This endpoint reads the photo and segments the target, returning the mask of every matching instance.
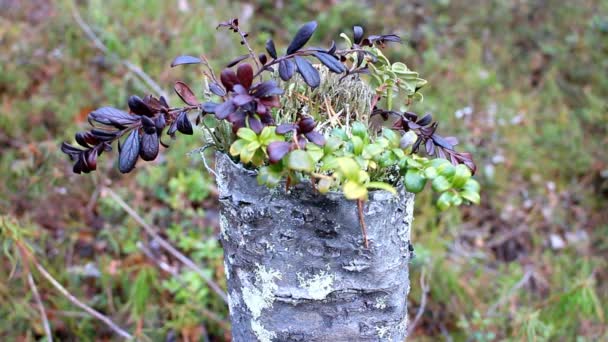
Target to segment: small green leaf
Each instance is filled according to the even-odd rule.
[[[358,199],[366,199],[367,197],[367,192],[368,194],[367,188],[363,185],[356,182],[351,181],[347,181],[344,185],[343,188],[343,192],[346,198],[351,200]]]
[[[353,181],[357,181],[359,177],[359,172],[361,169],[358,163],[351,158],[344,157],[337,160],[340,171],[347,179]]]
[[[430,166],[432,167],[426,167],[424,170],[424,174],[425,178],[433,180],[438,174],[437,171],[434,167]]]
[[[447,209],[451,206],[452,197],[452,193],[450,192],[443,192],[439,197],[436,204],[439,209],[443,211]]]
[[[242,139],[238,139],[232,144],[229,151],[232,156],[237,156],[241,154],[241,152],[245,147],[248,143],[248,141]]]
[[[358,136],[353,136],[351,137],[351,141],[353,148],[353,153],[357,155],[360,155],[362,152],[364,144],[362,139]]]
[[[326,140],[326,144],[324,145],[324,149],[327,154],[328,154],[335,151],[339,149],[343,142],[338,138],[336,137],[331,136]]]
[[[468,189],[461,192],[460,191],[460,196],[465,199],[471,202],[471,203],[478,204],[480,203],[480,194],[477,192],[470,190],[469,191]]]
[[[324,154],[324,152],[323,148],[309,142],[306,146],[306,150],[313,160],[316,163],[323,158]]]
[[[359,137],[364,140],[368,138],[368,134],[366,126],[363,123],[359,122],[354,122],[351,127],[351,132],[353,136],[355,136]]]
[[[382,153],[384,150],[380,145],[376,144],[370,144],[366,146],[365,146],[363,150],[362,156],[366,159],[371,159]]]
[[[465,165],[464,164],[460,164],[455,167],[455,172],[452,178],[452,183],[453,187],[457,189],[460,188],[465,185],[465,184],[471,177],[471,172],[469,168]]]
[[[443,176],[447,179],[449,179],[453,177],[456,171],[455,167],[450,163],[448,162],[440,165],[437,168],[438,173]]]
[[[434,178],[432,182],[432,189],[438,192],[443,192],[451,188],[451,185],[447,178],[441,175],[440,175],[435,178]]]
[[[274,126],[266,126],[262,131],[259,137],[260,144],[267,145],[274,141],[283,141],[282,137],[277,135],[275,132],[276,127]]]
[[[241,127],[237,132],[237,136],[245,140],[250,142],[253,141],[257,141],[257,134],[252,130],[248,128],[244,127]]]
[[[463,197],[462,199],[461,195],[455,193],[455,194],[452,195],[451,204],[456,207],[461,205],[463,201]]]
[[[248,143],[245,148],[248,150],[252,151],[256,152],[255,151],[259,149],[261,145],[260,144],[258,141],[252,141]]]
[[[240,159],[243,164],[245,164],[249,163],[252,159],[254,155],[256,150],[251,150],[246,147],[242,149],[240,153]]]
[[[479,182],[472,178],[470,178],[464,185],[462,188],[463,190],[467,190],[473,192],[479,193],[480,189],[480,185]]]
[[[405,181],[405,186],[408,191],[414,193],[419,193],[424,187],[426,183],[426,180],[418,170],[409,169],[406,173],[404,181]]]
[[[295,150],[290,152],[287,160],[287,164],[289,168],[296,171],[311,172],[314,170],[315,163],[311,157],[306,151],[300,150]]]
[[[397,192],[395,188],[389,184],[382,182],[370,182],[366,184],[367,188],[370,188],[384,190],[389,192],[396,196]]]
[[[350,139],[344,130],[345,129],[339,128],[333,128],[330,135],[333,136],[334,136],[342,140],[342,141],[346,141]]]
[[[398,147],[400,138],[398,133],[393,130],[389,128],[383,128],[382,132],[382,136],[389,140],[389,141],[393,147]]]

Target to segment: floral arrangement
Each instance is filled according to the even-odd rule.
[[[406,110],[413,102],[424,100],[420,91],[427,82],[401,62],[391,63],[381,51],[390,43],[400,43],[400,37],[394,34],[365,36],[362,26],[354,26],[352,36],[341,34],[346,46],[340,50],[334,41],[329,48],[305,47],[318,25],[313,21],[305,24],[297,32],[283,54],[279,54],[272,39],[265,42],[265,53],[256,53],[251,47],[236,18],[218,25],[218,29],[227,29],[237,34],[248,53],[233,60],[217,76],[204,56],[178,56],[171,66],[198,64],[202,69],[206,84],[202,102],[186,83],[177,82],[173,88],[185,105],[180,107],[170,107],[166,98],[148,95],[143,98],[133,95],[128,100],[128,111],[107,107],[100,108],[89,114],[88,119],[93,129],[75,134],[78,147],[63,142],[62,149],[74,162],[73,172],[88,173],[96,169],[98,157],[104,152],[111,151],[113,142],[118,141],[118,168],[123,174],[132,171],[139,159],[146,161],[154,160],[159,155],[160,145],[168,147],[164,133],[173,139],[178,132],[187,135],[194,134],[192,121],[203,129],[210,144],[220,151],[228,153],[245,167],[257,170],[258,183],[273,187],[284,181],[286,188],[305,179],[309,180],[318,192],[341,191],[345,197],[363,203],[371,189],[380,189],[396,193],[395,187],[401,183],[410,192],[419,193],[429,181],[438,194],[436,203],[441,210],[467,202],[479,203],[479,183],[471,177],[476,168],[470,153],[456,151],[457,138],[440,136],[431,114],[421,115]]]

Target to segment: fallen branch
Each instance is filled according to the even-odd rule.
[[[45,333],[47,337],[47,342],[52,342],[53,340],[52,334],[50,326],[46,312],[40,296],[36,285],[31,273],[28,273],[27,278],[28,278],[28,282],[39,310]]]
[[[151,236],[158,242],[161,247],[187,267],[197,273],[207,284],[226,304],[228,303],[227,296],[217,283],[204,273],[202,269],[196,265],[193,261],[179,251],[157,233],[156,230],[146,223],[141,216],[140,216],[119,196],[112,190],[104,187],[102,190],[102,197],[109,196]]]
[[[167,94],[162,89],[155,81],[138,66],[127,60],[122,59],[117,55],[111,52],[107,47],[97,36],[92,29],[82,18],[77,8],[77,5],[72,2],[70,2],[71,9],[73,18],[86,35],[88,39],[92,41],[93,45],[98,49],[109,56],[109,57],[118,61],[142,80],[158,95],[168,98]]]
[[[425,269],[423,266],[421,270],[420,280],[420,284],[422,293],[421,294],[420,305],[418,309],[417,313],[413,321],[409,325],[407,329],[407,336],[411,335],[415,329],[425,311],[427,302],[427,296],[430,289],[425,279],[426,274],[425,273]]]

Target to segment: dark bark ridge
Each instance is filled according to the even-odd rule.
[[[233,342],[310,341],[403,341],[406,333],[407,317],[407,295],[409,291],[408,263],[410,258],[410,227],[413,216],[414,194],[405,192],[401,186],[397,197],[385,191],[373,191],[363,208],[370,248],[364,249],[356,202],[347,200],[339,193],[316,194],[310,184],[303,183],[294,186],[286,193],[283,186],[272,190],[258,185],[253,172],[233,163],[227,155],[218,153],[216,163],[221,210],[221,239],[224,249]]]

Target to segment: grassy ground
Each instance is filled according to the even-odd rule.
[[[608,212],[608,134],[608,4],[604,1],[488,1],[438,0],[409,4],[345,1],[264,1],[225,4],[219,1],[78,1],[79,12],[113,54],[138,65],[168,91],[177,78],[196,85],[200,75],[167,67],[176,54],[206,54],[218,67],[240,51],[230,35],[213,30],[218,21],[239,15],[243,25],[250,28],[254,45],[261,46],[271,32],[284,45],[298,25],[315,17],[320,23],[318,37],[334,37],[354,24],[364,24],[369,32],[399,32],[407,42],[388,54],[404,60],[431,82],[417,111],[433,113],[443,121],[442,131],[461,137],[467,148],[475,152],[483,189],[481,206],[438,214],[427,195],[418,197],[414,237],[417,257],[412,266],[411,318],[420,313],[412,336],[414,340],[452,339],[457,341],[532,340],[594,341],[607,338],[608,290]],[[95,176],[75,176],[57,146],[86,123],[86,113],[101,105],[124,107],[127,95],[149,93],[148,85],[117,60],[96,50],[73,19],[68,1],[0,1],[0,215],[0,238],[4,252],[0,264],[0,337],[3,341],[44,339],[44,327],[26,275],[31,270],[57,340],[118,340],[104,324],[85,315],[25,261],[32,254],[70,292],[144,340],[227,340],[230,336],[225,307],[198,276],[161,251],[111,197],[100,196],[99,187],[107,184],[222,286],[221,249],[216,242],[217,222],[214,185],[197,155],[187,154],[201,145],[201,135],[176,140],[155,165],[139,165],[139,171],[127,176],[117,174],[111,158],[104,158]],[[167,266],[162,270],[154,260],[161,261]],[[418,282],[429,286],[426,295]]]

